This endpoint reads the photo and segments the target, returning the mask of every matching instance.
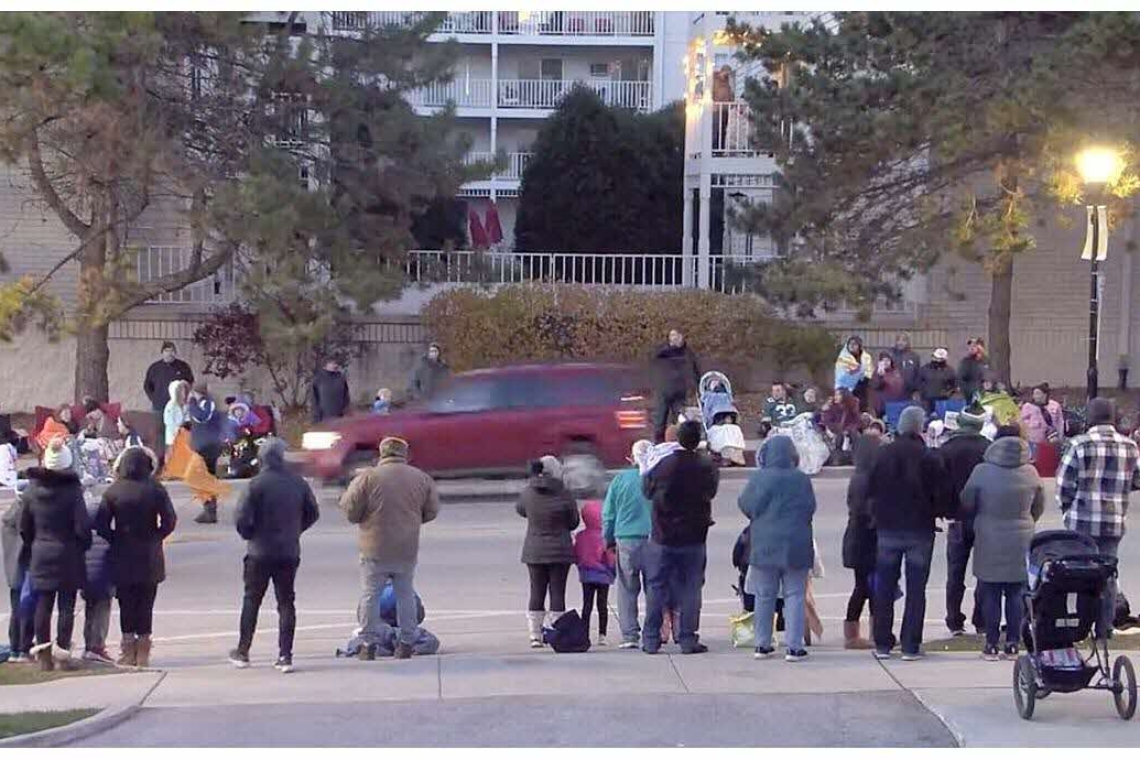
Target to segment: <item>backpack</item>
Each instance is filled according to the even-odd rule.
[[[544,637],[545,643],[549,644],[556,653],[579,653],[588,651],[590,647],[589,633],[585,623],[576,610],[570,610],[561,615],[554,623],[552,628],[544,628]]]

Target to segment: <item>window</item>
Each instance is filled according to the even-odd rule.
[[[275,131],[272,139],[278,146],[301,145],[308,139],[308,106],[307,97],[299,93],[277,92],[272,95],[272,115]]]
[[[542,59],[540,69],[540,78],[543,80],[562,80],[563,76],[563,63],[562,59]]]
[[[590,66],[590,77],[609,78],[609,63],[592,63]]]
[[[498,384],[489,378],[473,378],[458,380],[444,387],[427,402],[429,411],[439,414],[468,413],[485,411],[506,407],[504,395]]]

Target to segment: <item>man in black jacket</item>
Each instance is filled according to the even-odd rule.
[[[978,336],[967,340],[968,354],[959,362],[958,373],[958,384],[968,405],[975,400],[974,395],[981,389],[985,375],[989,368],[984,340]]]
[[[665,600],[677,611],[677,628],[675,635],[683,654],[699,654],[707,651],[707,647],[699,642],[701,596],[707,558],[706,543],[709,528],[712,524],[712,502],[718,490],[719,471],[707,454],[697,450],[701,440],[701,425],[695,421],[686,421],[679,426],[677,436],[681,448],[658,463],[643,478],[643,493],[652,503],[652,536],[645,549],[647,585],[646,618],[642,633],[643,651],[655,655],[659,650]]]
[[[881,451],[872,470],[868,495],[877,531],[876,575],[873,601],[875,657],[889,660],[893,643],[894,597],[904,560],[906,568],[905,606],[900,638],[903,660],[916,660],[922,657],[921,647],[926,603],[926,591],[933,551],[936,518],[943,513],[941,491],[945,472],[940,458],[935,452],[927,449],[922,436],[924,413],[919,407],[908,407],[900,416],[897,439]]]
[[[955,371],[948,363],[949,352],[944,348],[939,348],[934,350],[931,361],[920,369],[918,379],[920,395],[928,413],[934,413],[938,401],[949,400],[957,385],[957,377]]]
[[[151,403],[157,422],[157,435],[153,443],[154,450],[159,458],[159,471],[161,471],[165,453],[165,433],[164,410],[169,400],[169,387],[175,380],[183,380],[192,386],[194,382],[194,375],[189,365],[177,357],[177,349],[173,342],[167,341],[162,344],[161,358],[149,366],[144,381],[144,390]]]
[[[895,367],[900,373],[902,377],[907,398],[910,398],[913,393],[919,389],[919,374],[921,367],[921,361],[918,355],[911,347],[909,336],[904,333],[896,336],[895,345],[891,352],[891,356]]]
[[[985,410],[975,405],[967,408],[958,417],[958,429],[944,445],[937,450],[946,471],[945,491],[946,517],[952,520],[947,531],[947,544],[946,625],[953,636],[964,635],[965,616],[962,612],[967,566],[974,543],[973,515],[962,516],[960,512],[960,495],[975,467],[982,462],[990,441],[980,433],[985,421]],[[971,621],[976,630],[982,631],[981,606],[976,586]]]
[[[699,384],[700,376],[699,364],[696,356],[687,344],[681,332],[675,329],[670,331],[667,344],[656,352],[653,362],[653,367],[657,381],[657,396],[654,414],[655,444],[664,441],[665,429],[681,410],[687,398],[691,380],[694,388]]]
[[[259,453],[261,471],[250,483],[235,513],[235,525],[239,534],[248,542],[243,574],[245,589],[240,622],[239,644],[228,658],[238,668],[249,667],[249,654],[261,603],[271,580],[277,598],[279,654],[275,667],[282,673],[293,672],[292,652],[296,621],[294,585],[300,561],[300,534],[309,529],[320,518],[316,497],[305,480],[287,469],[285,461],[286,446],[280,438],[269,438],[261,447]]]
[[[350,406],[350,395],[347,380],[338,362],[334,360],[328,360],[324,367],[315,372],[312,383],[313,421],[317,423],[342,417],[346,414]]]

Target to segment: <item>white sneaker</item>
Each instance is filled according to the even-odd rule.
[[[596,645],[600,647],[607,647],[607,642],[605,635],[599,635],[597,639]]]
[[[532,638],[530,640],[530,647],[533,649],[542,649],[544,645],[540,639]]]
[[[635,641],[623,641],[618,648],[623,650],[627,650],[638,649],[640,646],[639,642]]]

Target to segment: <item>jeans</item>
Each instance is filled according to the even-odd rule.
[[[34,641],[34,618],[29,616],[19,616],[19,605],[21,588],[10,589],[9,645],[12,652],[25,654],[29,653]]]
[[[84,613],[84,646],[86,651],[102,651],[105,647],[110,624],[112,601],[111,597],[89,597],[85,592],[83,596],[85,604]]]
[[[965,582],[968,564],[975,541],[975,535],[972,523],[961,521],[955,521],[950,524],[947,530],[947,543],[946,624],[951,631],[964,630],[966,617],[961,611],[966,588]],[[975,585],[973,607],[971,622],[975,629],[983,630],[983,606],[977,584]]]
[[[782,585],[783,591],[785,626],[785,640],[788,651],[799,651],[805,649],[806,587],[810,568],[796,569],[754,566],[750,568],[756,596],[754,623],[757,648],[772,648],[776,600]]]
[[[379,598],[387,582],[391,580],[397,604],[397,621],[399,629],[399,642],[410,646],[414,643],[418,624],[414,585],[414,568],[407,570],[393,570],[384,566],[380,562],[362,557],[360,561],[362,590],[357,616],[361,630],[360,637],[372,643],[377,640],[383,622],[380,615]]]
[[[617,597],[618,615],[623,641],[636,643],[640,640],[641,630],[639,619],[639,596],[645,586],[645,556],[647,539],[617,539]]]
[[[264,558],[245,556],[243,569],[244,593],[240,622],[240,628],[238,649],[242,653],[248,655],[256,628],[260,607],[271,580],[277,601],[278,619],[278,650],[281,657],[292,657],[296,623],[295,596],[295,579],[300,562],[299,558]]]
[[[1096,626],[1096,637],[1100,639],[1108,638],[1112,634],[1117,594],[1117,578],[1109,578],[1102,600],[1102,606]],[[1099,553],[1118,558],[1118,550],[1121,539],[1120,537],[1094,537],[1093,539],[1097,544]]]
[[[58,611],[56,644],[67,651],[71,649],[74,620],[74,613],[77,594],[76,590],[62,590],[58,591],[40,591],[35,610],[35,635],[37,645],[51,642],[51,618],[58,599]]]
[[[653,415],[654,433],[654,443],[663,443],[666,429],[682,410],[688,394],[683,391],[679,393],[659,394],[657,400]]]
[[[929,575],[934,543],[934,532],[880,531],[878,537],[875,585],[873,597],[874,637],[876,648],[880,651],[891,651],[894,620],[894,595],[904,563],[906,571],[905,602],[900,638],[902,653],[917,654],[921,647],[926,604],[926,587]]]
[[[117,588],[117,596],[119,601],[120,617],[120,629],[123,634],[130,634],[140,636],[150,636],[153,630],[153,612],[157,591],[157,583],[123,585]]]
[[[700,622],[701,596],[707,557],[705,543],[683,546],[666,546],[650,541],[646,544],[647,610],[642,639],[645,650],[655,651],[659,648],[664,609],[668,603],[678,614],[674,637],[684,651],[690,651],[697,645]]]
[[[549,594],[550,611],[562,613],[566,610],[565,598],[567,581],[570,565],[563,563],[552,563],[548,564],[527,564],[530,586],[530,595],[528,605],[528,612],[543,612]]]
[[[1023,609],[1023,600],[1027,590],[1027,582],[1007,583],[978,581],[978,587],[981,593],[981,599],[984,609],[986,646],[997,646],[999,642],[1002,613],[1002,602],[1004,596],[1004,609],[1006,625],[1006,644],[1015,644],[1019,641]]]

